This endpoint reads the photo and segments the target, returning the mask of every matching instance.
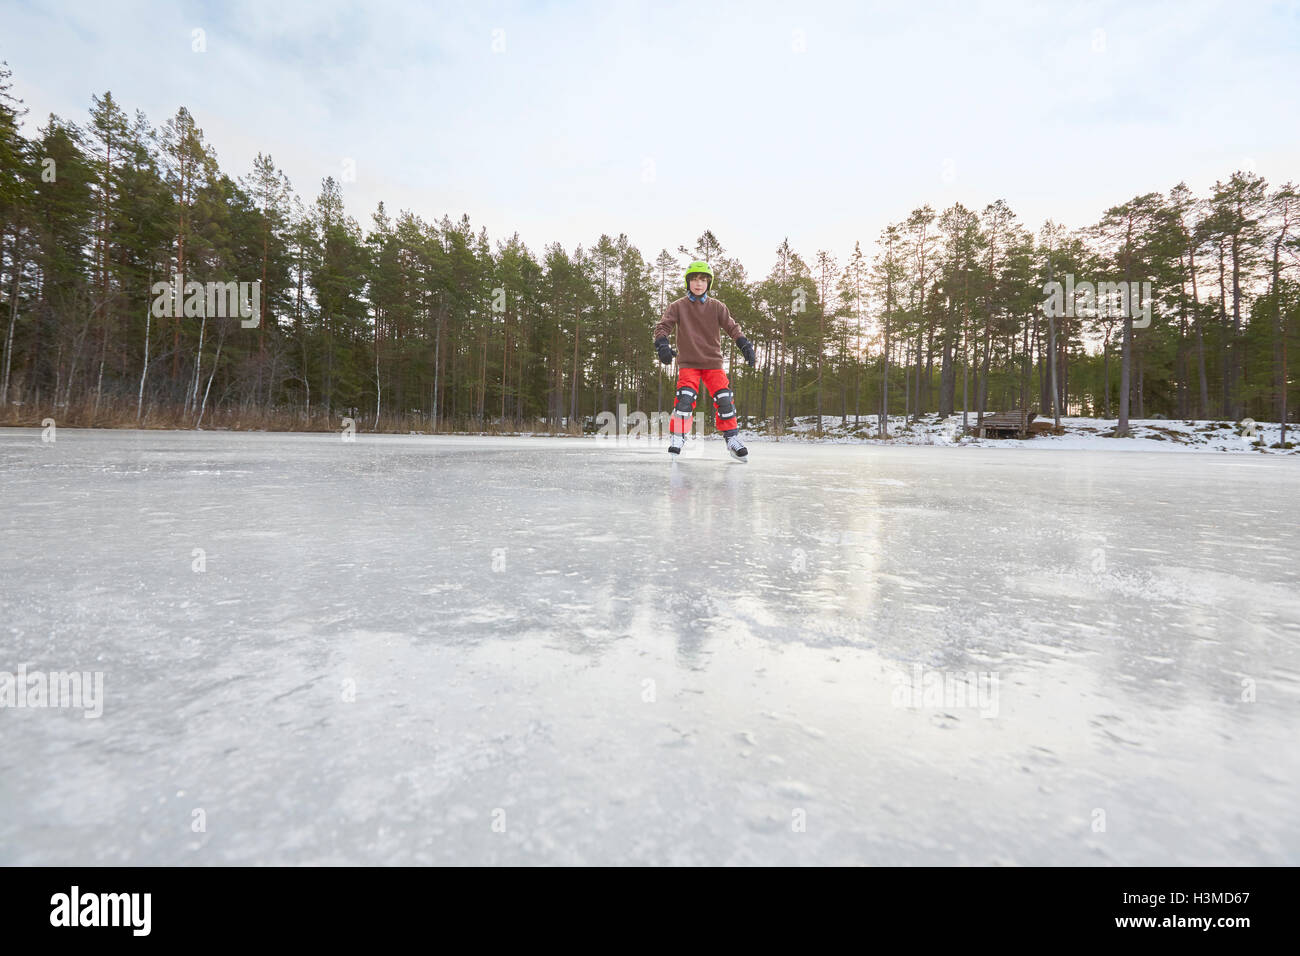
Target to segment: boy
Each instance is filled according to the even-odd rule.
[[[712,395],[716,414],[716,427],[725,439],[728,451],[732,457],[742,462],[747,461],[747,450],[738,437],[737,414],[732,393],[723,366],[718,331],[723,329],[731,336],[752,368],[756,365],[755,351],[725,306],[718,300],[709,298],[713,274],[708,262],[694,261],[686,268],[685,281],[688,295],[671,302],[652,333],[659,360],[669,366],[677,352],[670,347],[668,334],[675,326],[680,350],[679,374],[674,411],[671,417],[669,453],[679,454],[690,426],[701,380]]]

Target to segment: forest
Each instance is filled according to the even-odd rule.
[[[986,412],[1015,408],[1116,419],[1122,435],[1131,417],[1287,421],[1296,414],[1295,383],[1287,371],[1300,324],[1300,196],[1292,182],[1272,186],[1251,170],[1235,170],[1199,197],[1183,182],[1120,202],[1080,229],[1022,223],[1005,199],[979,208],[920,206],[867,244],[803,255],[781,239],[769,274],[752,276],[712,231],[648,258],[625,233],[599,235],[571,250],[555,242],[531,250],[517,234],[494,240],[467,216],[430,219],[378,205],[364,226],[345,212],[342,181],[329,176],[305,203],[270,155],[258,154],[242,176],[224,171],[194,116],[182,106],[158,128],[107,93],[94,97],[82,123],[51,115],[28,139],[20,130],[25,110],[4,67],[0,85],[0,424],[58,424],[163,428],[338,429],[345,416],[365,431],[583,432],[602,410],[666,411],[673,401],[672,370],[657,362],[649,333],[667,303],[683,294],[682,269],[692,258],[709,260],[716,275],[713,294],[725,303],[759,353],[752,370],[724,338],[727,365],[745,427],[780,434],[800,415],[835,416],[885,438],[888,416],[963,415],[974,423]],[[255,322],[201,308],[156,315],[154,286],[180,274],[186,283],[259,283]],[[1150,283],[1149,325],[1099,300],[1048,320],[1043,289],[1069,276],[1076,282]]]

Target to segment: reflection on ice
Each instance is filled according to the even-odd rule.
[[[18,429],[0,431],[0,670],[103,672],[102,718],[39,707],[1,708],[0,864],[445,862],[1294,864],[1300,861],[1295,728],[1300,722],[1300,603],[1295,460],[1263,457],[1242,468],[1194,455],[754,443],[749,465],[730,462],[719,440],[694,440],[675,464],[660,445],[579,440],[106,432],[61,429],[54,445]],[[941,697],[899,695],[936,673]],[[983,687],[996,698],[961,696],[966,674]]]

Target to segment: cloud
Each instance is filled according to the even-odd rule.
[[[981,206],[1003,196],[1031,228],[1049,217],[1080,227],[1113,203],[1184,180],[1201,192],[1247,158],[1270,180],[1286,179],[1298,167],[1296,86],[1300,35],[1295,5],[1181,3],[860,5],[856,4],[530,4],[170,3],[135,1],[110,4],[12,3],[0,10],[0,55],[9,58],[17,91],[32,108],[28,133],[51,111],[83,122],[92,94],[111,89],[127,110],[143,109],[156,126],[187,105],[232,176],[246,173],[257,151],[271,153],[309,203],[323,179],[354,161],[357,181],[343,184],[349,211],[365,224],[378,201],[433,219],[466,213],[498,239],[518,231],[535,251],[548,241],[589,244],[603,232],[626,232],[648,258],[695,238],[707,225],[756,277],[771,267],[774,248],[786,234],[806,258],[828,248],[841,258],[922,203]],[[191,51],[195,29],[205,30],[206,52]]]

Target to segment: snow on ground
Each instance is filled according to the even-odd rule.
[[[897,444],[953,445],[986,447],[1053,448],[1164,451],[1204,451],[1300,455],[1300,426],[1288,425],[1288,449],[1276,448],[1281,439],[1281,423],[1256,422],[1255,427],[1221,420],[1130,419],[1131,438],[1112,438],[1118,420],[1062,416],[1063,435],[1040,434],[1028,439],[979,439],[964,433],[961,412],[951,416],[924,415],[918,423],[902,416],[890,416],[890,442]],[[877,419],[873,416],[860,418],[856,427],[852,414],[843,425],[840,416],[823,416],[823,438],[815,439],[816,416],[799,417],[791,431],[797,437],[831,442],[876,441]],[[971,412],[966,419],[972,432],[978,417]],[[747,440],[766,440],[749,431]],[[1052,423],[1052,417],[1034,421]]]
[[[906,416],[890,416],[888,444],[934,445],[967,447],[1139,451],[1181,451],[1300,455],[1300,425],[1287,425],[1287,447],[1281,447],[1281,423],[1237,423],[1221,420],[1130,419],[1130,436],[1121,440],[1113,437],[1118,419],[1062,417],[1062,435],[1039,433],[1025,439],[974,438],[977,416],[971,412],[964,426],[961,412],[951,416],[925,415],[917,422]],[[838,444],[879,443],[876,416],[861,416],[855,424],[852,414],[843,423],[839,415],[824,415],[822,437],[816,435],[817,416],[798,416],[783,436],[774,436],[769,429],[755,430],[752,419],[739,430],[745,443],[792,440]],[[596,421],[587,420],[588,438],[613,441],[614,426],[609,426],[610,435],[601,436]],[[516,437],[545,437],[545,432],[515,432]],[[1034,419],[1038,427],[1053,420]],[[704,439],[717,439],[712,431]],[[634,433],[627,440],[636,441]]]
[[[109,431],[0,429],[0,702],[7,673],[85,672],[103,678],[99,717],[85,707],[0,707],[0,864],[448,863],[1294,865],[1299,863],[1300,600],[1297,460],[1283,455],[1173,457],[1101,438],[1089,455],[1037,455],[1038,440],[960,449],[881,443],[753,442],[750,464],[730,462],[718,438],[692,439],[677,463],[660,443],[562,439]]]

